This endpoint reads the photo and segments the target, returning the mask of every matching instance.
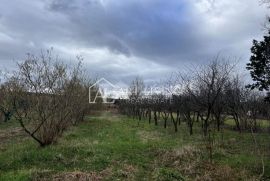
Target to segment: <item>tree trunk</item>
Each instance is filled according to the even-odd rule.
[[[11,114],[12,116],[11,112],[5,112],[4,115],[4,122],[6,122],[10,120],[11,118]]]
[[[169,112],[168,115],[165,111],[164,113],[164,117],[162,113],[162,116],[164,120],[164,128],[167,128],[167,121],[169,116]]]
[[[190,135],[193,135],[193,125],[190,125],[189,127],[190,129],[189,128]]]
[[[151,118],[152,114],[151,116],[151,110],[149,108],[148,113],[148,117],[149,125],[151,122]]]
[[[204,128],[204,136],[207,136],[208,130],[208,120],[206,118],[204,121],[204,126],[203,124]]]
[[[177,122],[179,114],[177,112],[177,115],[176,120],[173,116],[173,112],[169,113],[171,114],[171,119],[173,123],[175,131],[176,133],[178,130],[178,126],[177,128],[178,120]]]
[[[235,121],[236,127],[241,134],[242,129],[241,131],[241,128],[238,115],[237,114],[233,114],[233,117]]]
[[[177,121],[178,125],[181,125],[181,117],[180,112],[181,111],[177,110]]]
[[[217,129],[219,133],[220,131],[220,124],[221,126],[220,116],[216,116],[217,125]]]
[[[155,110],[154,112],[154,117],[156,127],[158,124],[157,116],[157,112]]]

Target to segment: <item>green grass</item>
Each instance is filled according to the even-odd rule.
[[[184,122],[180,127],[179,132],[175,133],[171,125],[166,129],[162,128],[162,122],[159,122],[159,126],[149,125],[147,121],[143,121],[139,122],[124,116],[107,113],[101,116],[89,117],[77,127],[74,127],[69,130],[53,145],[41,149],[34,141],[27,137],[23,139],[16,139],[12,137],[11,142],[0,144],[0,180],[28,180],[45,178],[50,179],[56,175],[73,172],[89,173],[96,174],[107,180],[191,180],[195,177],[194,174],[187,173],[177,164],[168,162],[168,160],[185,160],[185,164],[189,164],[190,161],[183,157],[177,157],[175,150],[180,150],[185,147],[190,146],[198,148],[201,153],[199,161],[202,165],[209,160],[203,141],[201,131],[199,125],[195,125],[194,131],[194,135],[189,136],[187,127]],[[246,170],[249,176],[253,175],[257,176],[260,172],[259,158],[254,153],[252,137],[247,133],[240,134],[229,130],[225,130],[223,138],[219,133],[215,133],[215,139],[217,144],[214,150],[214,164],[231,167],[237,170]],[[266,177],[270,177],[269,134],[256,134],[258,141],[265,150],[265,155]],[[18,125],[13,122],[6,125],[0,125],[0,133],[10,128]],[[164,159],[162,155],[168,156]],[[192,160],[195,158],[186,158]],[[199,170],[202,168],[193,168]]]

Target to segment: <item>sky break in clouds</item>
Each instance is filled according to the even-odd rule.
[[[173,71],[180,69],[189,64],[199,65],[204,64],[219,53],[224,56],[241,58],[240,65],[244,67],[250,56],[249,50],[253,39],[261,39],[263,35],[262,25],[269,10],[257,0],[157,0],[29,0],[25,1],[17,0],[0,0],[0,68],[12,69],[15,65],[15,61],[23,60],[27,52],[38,54],[43,50],[53,47],[55,52],[64,60],[71,64],[75,59],[76,55],[83,55],[85,67],[89,73],[98,75],[112,80],[127,82],[135,76],[140,75],[149,81],[156,80],[169,74]]]

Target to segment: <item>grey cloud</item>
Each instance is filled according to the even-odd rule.
[[[251,0],[244,1],[238,0],[220,0],[206,8],[199,2],[207,2],[207,0],[172,0],[168,1],[158,0],[69,0],[32,0],[27,1],[15,0],[3,0],[0,10],[0,63],[7,66],[12,65],[11,60],[21,60],[27,52],[39,53],[41,49],[45,49],[55,45],[71,50],[63,52],[59,49],[60,53],[68,53],[63,58],[69,58],[76,49],[107,49],[112,56],[103,61],[102,55],[90,56],[87,67],[89,71],[103,72],[107,74],[130,78],[135,74],[140,73],[151,79],[161,75],[166,75],[165,71],[171,71],[187,62],[198,63],[203,63],[220,52],[234,56],[242,56],[245,62],[248,57],[252,39],[262,37],[261,25],[267,12],[257,1]],[[124,64],[116,60],[114,55],[125,56],[125,60],[131,64],[131,70],[126,70]],[[131,62],[135,58],[139,59],[137,63]],[[141,69],[148,72],[141,73]],[[104,67],[104,61],[108,65]],[[97,62],[93,63],[95,58]],[[144,69],[146,65],[148,69]]]
[[[190,2],[186,1],[174,1],[166,2],[158,0],[159,1],[120,1],[116,4],[115,1],[109,1],[104,5],[103,1],[94,0],[96,1],[83,0],[67,2],[62,0],[56,0],[51,3],[50,10],[65,14],[74,25],[72,31],[74,32],[73,36],[84,43],[88,46],[107,47],[113,52],[118,52],[129,56],[132,55],[146,58],[161,63],[169,62],[176,65],[180,61],[196,61],[214,56],[217,52],[229,50],[232,54],[241,51],[234,49],[244,41],[253,39],[251,34],[258,34],[260,30],[258,20],[262,19],[262,13],[258,13],[261,7],[255,8],[255,10],[247,11],[251,8],[247,5],[257,5],[249,2],[238,7],[230,7],[226,4],[217,10],[212,8],[219,8],[212,4],[207,13],[213,16],[227,16],[224,21],[231,21],[226,23],[215,32],[209,33],[207,29],[212,29],[211,24],[206,23],[211,20],[204,18],[202,14],[194,12],[194,8]],[[232,15],[226,15],[226,10],[231,11]]]
[[[100,1],[93,1],[96,3],[86,3],[92,1],[80,0],[75,9],[70,10],[70,6],[75,7],[75,2],[70,2],[70,5],[66,6],[66,2],[57,0],[52,2],[51,6],[51,10],[63,13],[74,23],[73,30],[75,36],[86,44],[93,46],[106,46],[114,52],[119,52],[128,55],[133,54],[137,56],[145,57],[156,60],[163,58],[169,58],[172,56],[178,56],[186,53],[189,46],[187,46],[189,41],[193,42],[193,45],[200,45],[200,41],[195,38],[197,35],[190,30],[197,28],[191,22],[187,21],[185,10],[186,4],[175,1],[172,3],[162,3],[162,1],[150,1],[147,3],[143,3],[140,1],[128,1],[115,5],[112,3],[105,7]],[[60,8],[56,8],[55,4]],[[63,8],[67,6],[67,9]]]

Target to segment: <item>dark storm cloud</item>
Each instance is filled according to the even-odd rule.
[[[207,0],[197,1],[163,1],[159,0],[139,1],[132,0],[124,1],[115,1],[83,0],[66,2],[62,0],[55,0],[50,3],[49,8],[53,11],[65,14],[68,18],[74,24],[73,28],[74,36],[81,41],[91,46],[103,46],[108,48],[115,53],[121,53],[128,56],[133,55],[147,58],[160,63],[169,62],[176,62],[188,60],[194,60],[205,59],[221,51],[233,54],[243,50],[241,44],[251,40],[260,30],[259,24],[263,22],[262,15],[263,12],[259,13],[261,8],[258,3],[248,1],[244,3],[233,3],[233,1],[226,1],[229,3],[217,3],[207,4]],[[196,5],[200,8],[196,10]],[[227,6],[231,3],[231,7]]]
[[[88,70],[109,76],[131,77],[137,74],[152,79],[172,71],[186,63],[202,63],[219,53],[244,58],[243,63],[248,57],[252,39],[262,37],[261,25],[268,11],[255,0],[248,0],[244,2],[240,0],[221,0],[217,1],[203,0],[109,0],[31,0],[27,1],[15,0],[3,0],[0,9],[0,66],[10,66],[14,64],[12,60],[22,60],[26,52],[39,53],[41,49],[46,49],[53,46],[62,58],[70,60],[77,54],[83,54]]]
[[[190,6],[183,1],[172,1],[168,2],[162,1],[123,1],[119,3],[112,1],[91,1],[87,0],[71,1],[67,6],[67,2],[62,0],[56,0],[50,3],[49,8],[53,11],[65,14],[74,24],[73,28],[74,36],[87,44],[94,46],[103,46],[107,47],[112,51],[117,53],[118,52],[128,56],[132,55],[144,57],[151,59],[158,60],[164,58],[177,57],[181,56],[185,57],[191,47],[196,49],[200,46],[201,42],[196,33],[196,22],[191,22],[192,19],[188,13]]]

